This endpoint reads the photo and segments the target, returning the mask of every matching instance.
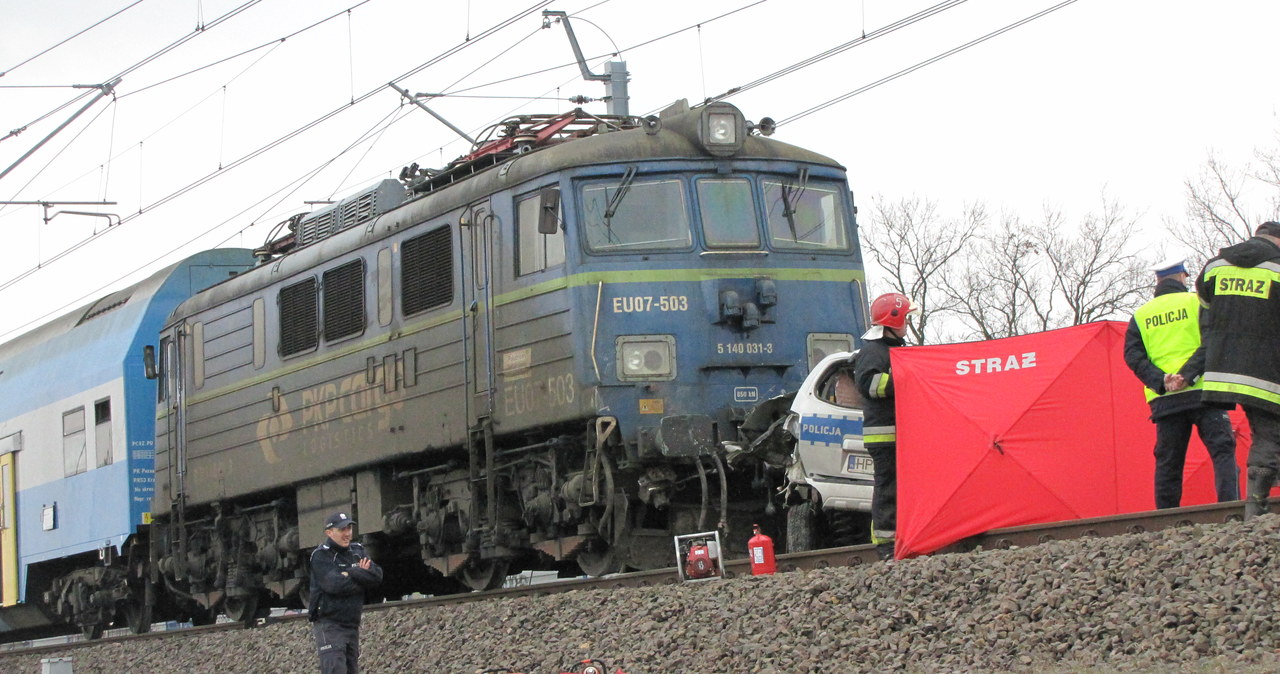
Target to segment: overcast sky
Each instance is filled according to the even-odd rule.
[[[339,198],[399,172],[409,162],[438,167],[469,150],[467,144],[423,111],[401,104],[390,80],[413,92],[466,93],[431,101],[429,106],[472,135],[510,113],[567,111],[570,95],[603,96],[603,84],[581,80],[562,26],[540,31],[542,6],[532,0],[258,0],[146,0],[43,55],[38,55],[135,0],[0,0],[0,134],[31,125],[0,144],[2,172],[89,99],[53,112],[80,92],[65,85],[99,84],[125,72],[114,99],[102,99],[0,181],[0,200],[116,201],[117,206],[60,206],[118,214],[125,223],[102,235],[107,219],[64,214],[44,225],[41,207],[0,206],[0,341],[32,321],[45,321],[196,251],[216,246],[261,246],[271,226],[306,207],[305,201]],[[781,125],[774,137],[824,153],[843,163],[865,216],[874,198],[927,197],[952,214],[972,200],[1034,220],[1046,205],[1074,217],[1099,208],[1102,191],[1126,207],[1155,246],[1164,219],[1183,215],[1184,181],[1198,174],[1210,153],[1241,169],[1256,149],[1276,147],[1280,82],[1274,71],[1280,3],[1268,0],[1079,0],[1015,29],[829,107]],[[649,114],[682,97],[693,102],[739,87],[866,34],[876,37],[825,61],[727,99],[752,119],[786,120],[1058,4],[1047,0],[971,0],[881,36],[881,29],[937,3],[900,0],[702,0],[698,2],[569,0],[544,6],[573,14],[575,31],[596,73],[617,45],[631,73],[631,114]],[[260,154],[264,147],[332,113],[331,118]],[[605,104],[583,106],[603,114]]]

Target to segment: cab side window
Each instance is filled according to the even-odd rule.
[[[542,214],[540,209],[545,201],[541,190],[519,200],[516,207],[518,256],[516,260],[516,276],[522,276],[564,264],[565,258],[564,234],[562,226],[553,234],[543,234],[539,232],[539,224]],[[556,221],[561,223],[559,200],[555,198],[556,208]]]

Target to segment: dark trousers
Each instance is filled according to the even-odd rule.
[[[359,628],[340,625],[325,621],[312,622],[313,635],[315,639],[320,663],[320,674],[358,674],[359,638]]]
[[[1280,417],[1266,410],[1249,406],[1243,406],[1252,431],[1252,441],[1247,462],[1248,468],[1264,468],[1280,473]]]
[[[867,445],[866,449],[873,460],[873,488],[871,509],[872,521],[872,540],[876,543],[894,541],[896,531],[896,443],[877,443]]]
[[[1239,500],[1239,469],[1235,457],[1235,440],[1226,411],[1214,408],[1202,407],[1159,418],[1156,422],[1157,438],[1155,449],[1155,499],[1157,509],[1180,507],[1183,485],[1183,474],[1188,442],[1194,424],[1209,454],[1214,469],[1216,494],[1219,502]]]

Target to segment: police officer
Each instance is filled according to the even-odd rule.
[[[1154,483],[1156,508],[1173,508],[1181,505],[1184,464],[1192,427],[1196,427],[1213,463],[1217,499],[1220,503],[1239,499],[1238,468],[1235,459],[1235,439],[1225,410],[1203,405],[1201,398],[1205,355],[1201,348],[1199,300],[1185,286],[1188,276],[1183,259],[1170,259],[1153,267],[1157,280],[1154,297],[1136,311],[1127,329],[1124,353],[1125,362],[1143,384],[1156,431]]]
[[[321,674],[358,674],[359,630],[365,590],[380,585],[383,578],[383,570],[367,556],[362,545],[352,541],[354,521],[345,513],[339,512],[328,516],[324,529],[326,540],[313,551],[310,560],[310,592],[309,615],[320,661]]]
[[[1197,293],[1208,314],[1203,336],[1206,355],[1203,399],[1208,403],[1227,406],[1242,405],[1254,434],[1247,461],[1248,486],[1245,520],[1267,512],[1267,498],[1280,470],[1280,347],[1280,222],[1268,221],[1258,226],[1253,237],[1241,243],[1224,248],[1205,265],[1196,281]]]
[[[854,377],[856,386],[864,401],[864,445],[873,460],[872,527],[872,542],[876,544],[879,557],[884,560],[892,559],[894,553],[896,521],[896,415],[889,352],[890,348],[904,345],[908,315],[919,311],[906,296],[895,292],[879,296],[871,303],[870,314],[872,326],[863,336],[864,344],[857,354]]]

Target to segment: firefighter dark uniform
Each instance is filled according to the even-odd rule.
[[[1266,222],[1259,226],[1254,237],[1242,243],[1225,248],[1205,265],[1196,281],[1197,293],[1208,314],[1202,335],[1206,356],[1203,399],[1207,403],[1227,406],[1242,404],[1252,429],[1253,439],[1247,462],[1248,478],[1245,518],[1249,519],[1267,512],[1267,496],[1280,470],[1280,244],[1280,222]]]
[[[870,306],[871,329],[863,335],[864,343],[857,355],[854,375],[855,385],[863,400],[863,444],[873,461],[872,538],[882,559],[892,558],[896,539],[897,474],[896,468],[897,436],[894,391],[889,350],[905,344],[903,336],[909,314],[917,312],[910,299],[899,293],[888,293],[876,298]]]
[[[326,520],[326,540],[313,551],[310,560],[310,574],[309,615],[319,657],[321,674],[358,674],[359,628],[366,589],[381,585],[383,570],[370,560],[362,565],[362,560],[369,558],[360,544],[351,541],[353,521],[344,513],[335,513]]]
[[[1156,429],[1154,486],[1156,508],[1173,508],[1181,505],[1185,459],[1192,426],[1196,428],[1210,456],[1214,470],[1216,495],[1219,503],[1239,499],[1237,464],[1235,460],[1235,439],[1226,412],[1219,408],[1204,405],[1201,400],[1204,353],[1200,348],[1200,305],[1196,294],[1188,292],[1182,280],[1186,275],[1182,260],[1160,264],[1154,269],[1159,277],[1153,298],[1136,311],[1128,326],[1124,352],[1125,362],[1142,383]],[[1165,390],[1166,374],[1179,374],[1189,385],[1176,391]]]

